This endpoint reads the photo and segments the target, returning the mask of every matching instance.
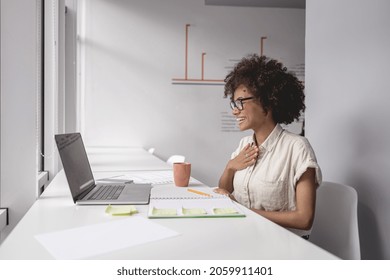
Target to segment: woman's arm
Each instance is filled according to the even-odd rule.
[[[251,165],[255,164],[258,154],[258,147],[247,144],[234,159],[230,160],[229,161],[219,181],[218,188],[214,191],[224,194],[229,193],[229,194],[233,192],[233,181],[234,175],[236,171],[244,169]]]
[[[222,175],[219,180],[218,187],[215,191],[222,194],[229,194],[233,192],[233,181],[234,175],[236,171],[232,168],[230,162],[232,161],[229,161]]]
[[[292,211],[266,211],[262,210],[252,209],[251,210],[280,225],[286,227],[298,229],[307,230],[311,228],[313,223],[315,211],[316,192],[315,173],[315,169],[309,167],[303,174],[297,183],[296,190],[296,210]]]

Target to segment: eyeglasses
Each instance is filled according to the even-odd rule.
[[[230,106],[232,110],[237,109],[240,111],[244,109],[243,106],[243,101],[247,100],[254,99],[253,95],[252,97],[243,98],[239,98],[236,100],[234,101],[233,99],[230,103]]]

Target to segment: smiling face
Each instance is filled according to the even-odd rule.
[[[233,115],[235,116],[241,131],[249,129],[252,129],[256,132],[262,130],[262,128],[268,127],[270,125],[275,125],[272,119],[272,115],[270,111],[266,112],[260,103],[257,99],[250,99],[248,100],[242,101],[243,105],[243,109],[241,111],[236,108],[232,111]],[[253,96],[246,86],[240,84],[235,91],[233,96],[233,100],[235,101]]]

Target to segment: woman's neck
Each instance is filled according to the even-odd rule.
[[[254,131],[256,141],[258,146],[262,144],[268,137],[272,132],[276,125],[276,123],[272,122],[271,122],[264,125],[260,128]]]

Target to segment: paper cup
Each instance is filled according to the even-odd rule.
[[[186,162],[182,162],[178,163],[174,163],[173,166],[173,172],[174,182],[176,186],[181,187],[186,187],[188,186],[191,174],[191,164]]]

